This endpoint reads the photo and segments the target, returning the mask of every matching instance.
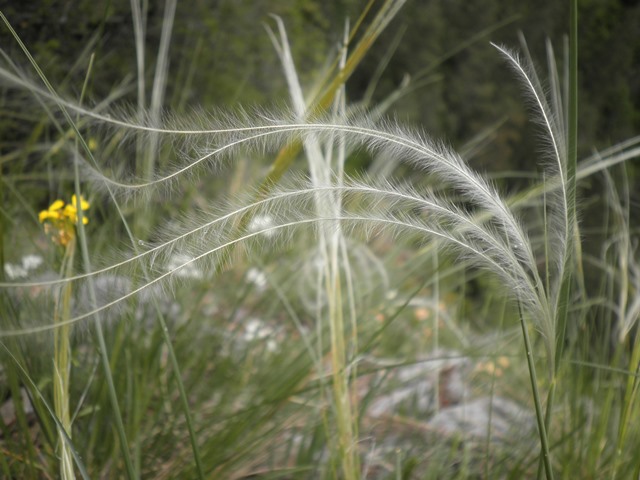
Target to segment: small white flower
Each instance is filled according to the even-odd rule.
[[[253,318],[247,321],[245,328],[245,333],[244,338],[246,341],[250,341],[258,339],[263,339],[273,334],[274,332],[270,326],[265,324],[262,320]]]
[[[268,238],[273,237],[276,233],[272,230],[263,231],[275,225],[273,219],[270,215],[255,215],[251,220],[247,229],[251,232],[261,232],[260,234]]]
[[[26,269],[19,265],[9,264],[11,263],[5,263],[4,268],[5,273],[8,278],[12,280],[15,279],[22,278],[26,277],[28,273]]]
[[[180,277],[195,279],[203,279],[203,272],[192,263],[187,263],[193,260],[193,258],[185,254],[177,253],[172,256],[169,261],[166,268],[170,271],[177,269],[174,274]]]
[[[265,346],[267,351],[272,353],[278,351],[278,343],[275,337],[275,330],[260,319],[252,318],[247,321],[244,329],[244,333],[242,337],[246,342],[252,342],[262,340],[266,340]]]
[[[38,255],[29,254],[22,258],[22,265],[25,270],[34,270],[41,266],[43,262],[43,258]]]
[[[257,337],[256,332],[260,329],[262,322],[256,319],[250,319],[247,323],[245,327],[245,333],[244,338],[247,342],[253,340]]]
[[[256,268],[250,268],[247,272],[246,277],[248,282],[252,283],[257,289],[257,290],[262,291],[266,288],[267,284],[267,278],[264,272]]]
[[[12,280],[27,277],[30,271],[39,268],[43,263],[42,256],[30,254],[25,256],[21,260],[21,265],[17,264],[5,263],[4,270],[7,277]]]
[[[266,345],[267,351],[271,352],[272,353],[277,351],[278,347],[278,345],[276,341],[272,338],[270,339],[268,339]]]

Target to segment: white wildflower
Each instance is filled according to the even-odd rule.
[[[248,282],[252,283],[258,291],[264,291],[267,285],[267,278],[264,272],[256,268],[250,268],[247,272],[246,277]]]
[[[177,270],[173,273],[181,278],[199,279],[203,279],[203,272],[193,263],[189,263],[194,259],[186,254],[177,253],[171,257],[167,265],[167,271]]]
[[[31,254],[23,256],[20,264],[5,263],[4,270],[7,277],[12,280],[27,277],[30,271],[38,269],[43,263],[42,256]]]
[[[270,215],[255,215],[251,220],[247,229],[251,232],[261,232],[261,234],[268,238],[274,237],[275,233],[273,230],[267,230],[275,225],[273,219]]]

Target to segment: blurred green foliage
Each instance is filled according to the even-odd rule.
[[[507,115],[507,120],[490,144],[475,161],[488,170],[523,170],[534,168],[535,140],[517,85],[488,40],[518,47],[517,31],[522,31],[539,65],[546,63],[545,39],[552,40],[559,65],[563,66],[563,39],[568,27],[568,3],[555,0],[515,2],[504,0],[473,2],[462,0],[409,1],[349,83],[350,98],[359,99],[394,38],[403,30],[402,39],[381,79],[373,101],[380,100],[396,88],[407,74],[412,78],[476,34],[510,18],[514,20],[459,52],[434,69],[440,79],[397,102],[394,114],[452,142],[465,142]],[[320,0],[214,1],[197,0],[178,3],[171,47],[167,107],[176,111],[192,106],[232,108],[237,105],[279,105],[288,98],[276,54],[263,27],[274,24],[269,15],[279,15],[285,21],[302,83],[311,87],[331,52],[337,52],[347,17],[354,23],[366,2],[354,0],[326,2]],[[122,0],[46,0],[20,3],[2,0],[0,6],[53,81],[65,94],[78,94],[88,60],[81,55],[86,46],[97,55],[89,95],[96,101],[106,97],[122,80],[135,81],[136,63],[130,1]],[[616,143],[640,131],[640,39],[636,30],[640,22],[640,2],[628,0],[585,0],[580,2],[580,128],[582,153]],[[147,82],[152,82],[165,2],[149,1],[146,38]],[[14,59],[23,58],[4,28],[0,34],[4,50]],[[136,91],[132,86],[129,100],[133,103]]]

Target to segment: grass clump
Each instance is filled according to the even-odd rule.
[[[162,113],[175,2],[167,1],[149,108],[145,99],[144,17],[136,1],[132,5],[136,37],[138,102],[133,109],[92,106],[59,95],[6,18],[2,16],[45,88],[8,60],[0,75],[11,91],[28,91],[57,131],[58,140],[42,143],[46,159],[62,148],[73,168],[48,169],[48,183],[75,190],[75,216],[60,229],[62,206],[56,203],[44,211],[64,252],[61,273],[25,272],[2,279],[2,366],[8,382],[3,393],[17,413],[2,424],[3,472],[8,476],[110,477],[285,478],[427,478],[568,476],[625,478],[640,468],[634,453],[638,444],[636,395],[640,348],[635,335],[640,289],[633,247],[638,230],[630,218],[625,174],[621,193],[607,170],[637,155],[637,139],[577,163],[577,17],[572,16],[567,82],[562,82],[549,46],[550,88],[544,89],[525,46],[522,58],[505,47],[494,45],[522,82],[542,130],[541,181],[526,192],[508,198],[458,152],[422,132],[383,118],[385,105],[354,109],[347,101],[345,82],[404,2],[386,1],[374,15],[368,7],[352,28],[346,23],[341,48],[316,90],[305,97],[282,19],[273,18],[277,30],[267,30],[282,65],[291,107],[173,115]],[[581,255],[577,181],[601,173],[607,180],[611,218],[602,230],[612,241],[600,260]],[[391,179],[388,168],[348,174],[347,161],[364,152],[373,159],[415,170],[410,182]],[[609,347],[594,355],[589,348],[600,316],[616,320],[609,332]],[[17,191],[10,165],[3,177],[12,205],[26,216],[34,207]],[[589,263],[605,272],[598,297],[587,293],[582,270]],[[0,232],[4,242],[26,234],[17,224]],[[85,227],[84,207],[81,192],[91,201],[92,222]],[[476,428],[463,427],[467,414],[485,420]],[[263,176],[249,164],[272,158]],[[465,294],[472,284],[483,292],[474,299]],[[299,156],[306,158],[305,167],[293,165]],[[44,253],[52,247],[34,242]]]

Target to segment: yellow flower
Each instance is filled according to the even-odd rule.
[[[78,205],[82,211],[88,210],[90,206],[88,202],[81,196],[79,203],[77,200],[76,195],[72,195],[72,202],[64,207],[63,216],[70,220],[74,224],[78,224]],[[83,224],[88,224],[88,219],[83,213]]]
[[[90,209],[90,204],[81,196],[79,202],[75,194],[73,195],[70,204],[65,205],[64,201],[60,200],[54,201],[48,209],[44,210],[39,213],[39,221],[42,223],[48,222],[45,226],[45,232],[51,235],[54,242],[66,247],[75,236],[75,227],[78,222],[78,209],[84,211]],[[82,223],[86,225],[89,221],[87,217],[83,214]]]
[[[57,220],[62,218],[62,215],[60,211],[64,207],[64,202],[61,200],[55,200],[47,210],[44,210],[39,213],[39,220],[42,224],[46,220]]]

